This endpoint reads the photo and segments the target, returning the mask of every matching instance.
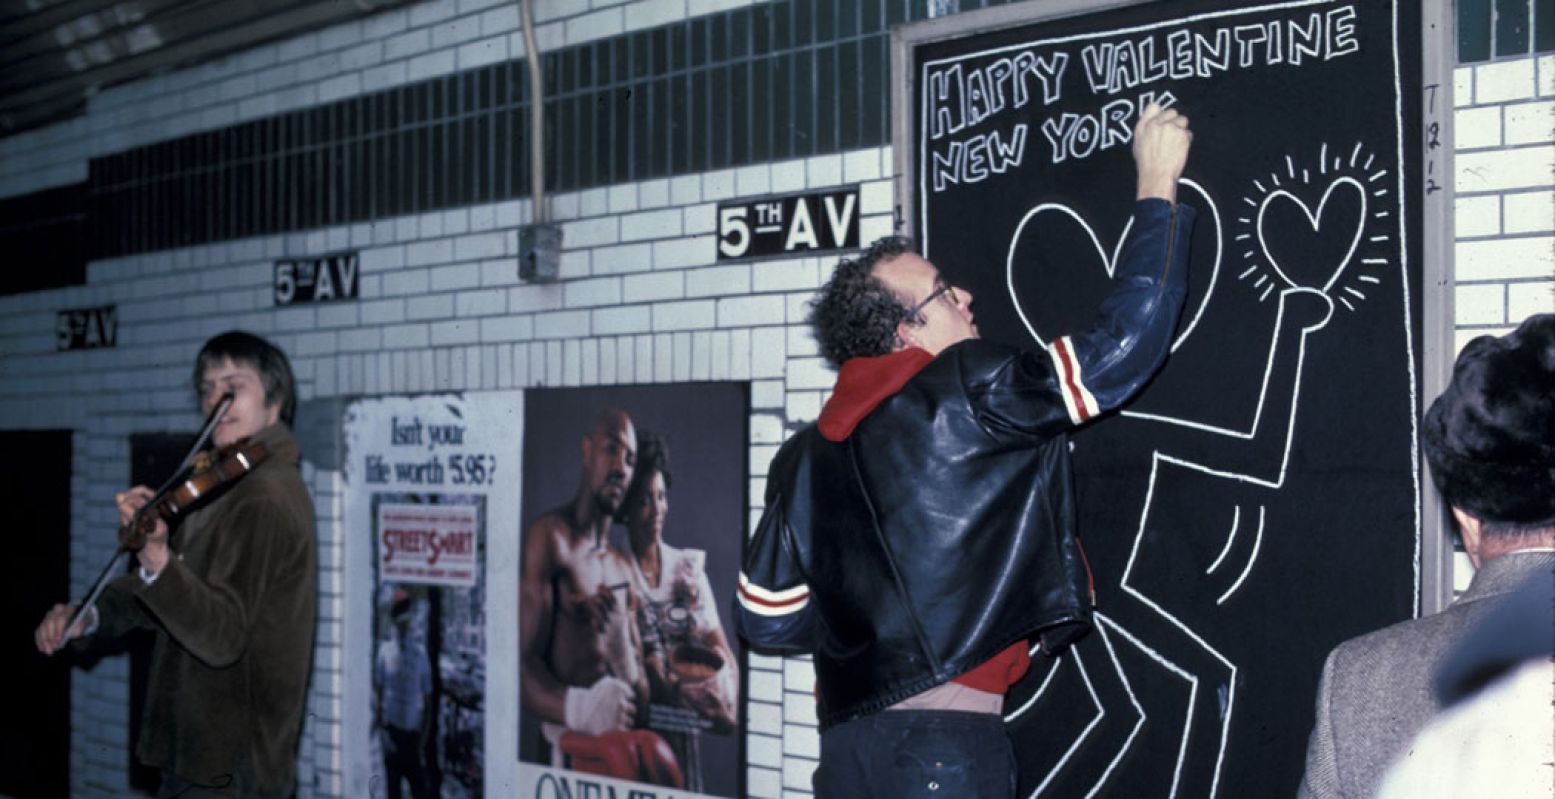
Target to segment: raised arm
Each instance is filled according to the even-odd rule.
[[[1114,268],[1114,287],[1089,331],[1056,339],[1048,353],[1060,378],[1063,397],[1072,422],[1078,424],[1123,404],[1160,368],[1168,352],[1186,294],[1187,246],[1193,211],[1176,206],[1176,190],[1193,138],[1185,118],[1174,109],[1163,109],[1152,102],[1136,125],[1132,150],[1137,172],[1136,203],[1131,231]]]
[[[1136,199],[1163,199],[1175,204],[1177,183],[1185,166],[1192,138],[1187,118],[1174,109],[1161,107],[1154,102],[1147,106],[1135,128],[1132,151],[1137,173]]]
[[[1187,292],[1188,243],[1194,210],[1175,204],[1177,181],[1184,167],[1191,140],[1186,119],[1174,110],[1150,106],[1136,127],[1133,149],[1137,170],[1136,202],[1127,237],[1114,265],[1112,292],[1101,305],[1094,323],[1085,331],[1056,338],[1045,351],[1030,352],[1012,360],[984,386],[977,386],[987,428],[1051,437],[1125,403],[1155,374],[1166,358]],[[1042,393],[1059,402],[1033,402]]]

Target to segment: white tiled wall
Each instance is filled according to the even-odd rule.
[[[0,408],[17,427],[69,426],[78,429],[94,456],[76,461],[87,492],[74,528],[77,585],[111,552],[109,538],[88,534],[112,525],[110,496],[128,472],[126,432],[186,428],[190,422],[187,362],[205,337],[233,326],[266,334],[292,357],[302,399],[364,394],[726,379],[753,381],[752,495],[760,498],[767,461],[789,427],[814,418],[829,380],[802,325],[805,302],[824,274],[822,258],[803,258],[717,265],[710,199],[725,196],[733,176],[720,172],[623,186],[556,196],[554,206],[566,247],[562,281],[548,285],[521,284],[516,277],[516,225],[529,218],[527,200],[94,262],[88,286],[0,300],[6,373]],[[304,762],[319,795],[334,795],[340,786],[341,605],[340,473],[319,471],[308,474],[317,502],[321,547],[321,622]],[[274,309],[270,301],[272,261],[285,254],[322,252],[358,247],[362,267],[359,303]],[[809,189],[835,186],[810,182],[808,174],[837,175],[833,162],[847,161],[854,176],[873,175],[860,206],[865,238],[889,232],[890,194],[877,185],[888,150],[872,150],[760,167],[761,174]],[[92,748],[124,747],[123,703],[83,701],[106,691],[122,693],[125,676],[117,668],[75,677],[75,698],[86,714],[74,745],[78,764]],[[119,343],[115,350],[56,353],[50,334],[53,308],[112,302],[119,308]],[[814,750],[813,713],[793,709],[780,688],[775,699],[802,730],[780,748],[798,754]],[[119,790],[123,759],[109,757],[100,770],[77,769],[77,788]],[[85,389],[73,410],[56,399]],[[781,662],[757,660],[756,668],[782,669]],[[110,744],[96,741],[110,729],[115,736]]]
[[[1555,312],[1555,55],[1457,67],[1454,78],[1456,143],[1454,289],[1456,350],[1478,335],[1503,335],[1531,314]],[[1474,571],[1464,552],[1455,552],[1453,571],[1455,592],[1465,591]]]
[[[751,380],[750,496],[759,504],[768,460],[790,430],[816,416],[832,380],[802,323],[805,301],[829,270],[831,258],[800,258],[723,266],[715,261],[715,203],[727,198],[860,184],[864,240],[890,231],[890,149],[873,149],[588,190],[553,197],[552,218],[565,229],[560,283],[524,286],[516,278],[516,228],[530,219],[529,202],[516,201],[106,260],[91,264],[85,286],[0,298],[0,414],[10,428],[75,428],[71,579],[80,591],[111,552],[112,496],[129,474],[127,433],[189,429],[188,363],[204,337],[237,326],[269,336],[292,356],[303,399],[386,393],[719,379]],[[82,118],[0,140],[0,197],[82,181],[89,157],[523,55],[515,4],[498,0],[437,0],[420,3],[101,93]],[[1456,77],[1458,338],[1506,330],[1530,312],[1555,310],[1555,134],[1555,57],[1460,68]],[[316,665],[300,761],[301,797],[341,795],[341,698],[345,679],[343,642],[341,474],[309,467],[304,472],[316,499],[320,542],[320,612]],[[807,796],[818,749],[810,663],[752,655],[749,668],[747,791],[753,797]],[[72,793],[81,797],[126,794],[128,665],[110,659],[72,680]],[[539,0],[539,46],[549,49],[747,4],[752,0]],[[355,303],[276,309],[271,305],[271,269],[276,258],[348,248],[361,250],[361,299]],[[117,304],[121,335],[116,349],[56,353],[52,316],[59,308]]]
[[[1555,55],[1460,67],[1455,74],[1456,242],[1454,255],[1456,335],[1459,347],[1475,335],[1504,333],[1531,314],[1555,312]]]
[[[426,0],[232,55],[182,71],[106,89],[91,100],[88,115],[69,122],[0,139],[0,198],[86,180],[87,159],[170,138],[222,127],[525,56],[517,3],[512,0]],[[710,13],[758,4],[765,0],[535,0],[535,43],[543,52]]]

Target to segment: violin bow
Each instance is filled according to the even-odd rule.
[[[132,515],[129,525],[138,525],[142,514],[154,505],[159,498],[171,488],[192,462],[197,454],[209,440],[217,423],[234,402],[236,396],[229,390],[221,396],[217,405],[207,417],[193,445],[174,472],[158,489],[152,498]],[[93,584],[86,597],[75,608],[65,628],[68,640],[70,631],[75,629],[88,609],[93,606],[115,572],[121,557],[129,551],[121,544]]]

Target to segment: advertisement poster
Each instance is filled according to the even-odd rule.
[[[742,382],[531,390],[526,397],[519,577],[518,664],[519,699],[517,796],[733,797],[744,793],[740,705],[745,659],[728,611],[736,584],[747,517],[748,386]]]
[[[384,493],[373,496],[378,570],[374,603],[373,694],[373,741],[378,753],[373,782],[383,784],[387,797],[474,797],[482,795],[485,602],[480,568],[485,497],[477,495],[421,493]]]
[[[489,686],[487,663],[499,654],[488,639],[489,615],[505,619],[513,596],[510,558],[517,529],[516,503],[522,396],[507,393],[455,395],[365,400],[352,405],[346,413],[348,561],[356,551],[372,564],[370,569],[348,570],[348,601],[359,583],[367,599],[363,623],[347,623],[347,672],[371,679],[348,679],[347,744],[350,795],[452,799],[501,794],[511,769],[488,769],[490,715],[507,720],[500,727],[510,729],[515,712],[495,695],[511,693],[512,678],[505,675]],[[506,604],[498,605],[493,594],[506,594]],[[505,559],[508,578],[499,577]]]

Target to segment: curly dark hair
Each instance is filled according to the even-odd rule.
[[[653,474],[657,472],[662,475],[666,489],[672,488],[673,480],[669,465],[667,446],[662,437],[653,432],[640,429],[636,432],[638,445],[632,479],[617,511],[616,519],[624,524],[629,517],[631,508],[635,508],[641,501]]]
[[[880,262],[917,250],[911,239],[899,236],[887,236],[877,240],[857,258],[841,260],[812,303],[808,320],[825,359],[835,368],[855,357],[872,357],[891,353],[898,344],[896,327],[909,319],[909,309],[900,298],[871,273]]]

